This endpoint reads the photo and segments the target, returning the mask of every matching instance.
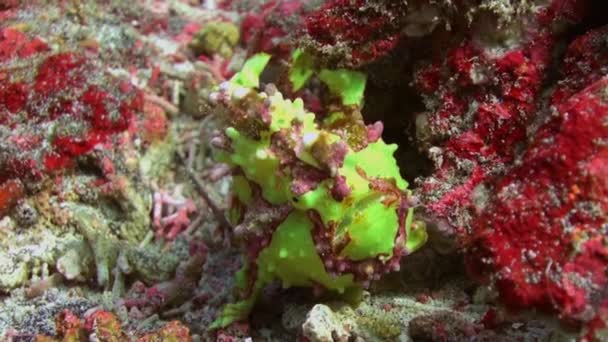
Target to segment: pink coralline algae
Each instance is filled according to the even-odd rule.
[[[84,341],[89,339],[99,341],[126,341],[149,342],[187,342],[192,340],[189,329],[178,321],[172,321],[167,323],[159,329],[141,336],[137,337],[136,334],[123,327],[117,315],[107,311],[101,310],[95,310],[91,312],[85,313],[83,318],[68,310],[65,310],[56,315],[55,321],[56,337],[40,335],[35,336],[35,341],[42,342],[67,341]]]
[[[125,307],[129,308],[134,315],[140,314],[143,318],[159,312],[164,308],[181,305],[191,300],[194,295],[199,280],[207,257],[207,247],[202,243],[194,243],[190,246],[189,259],[181,262],[177,268],[173,279],[161,282],[148,287],[143,283],[138,281],[133,284],[128,292],[124,301]]]
[[[153,220],[153,224],[156,231],[157,238],[169,240],[173,240],[180,233],[187,229],[191,224],[190,216],[194,214],[197,210],[196,206],[192,200],[184,197],[180,194],[181,190],[178,188],[173,195],[163,191],[157,191],[154,195]]]

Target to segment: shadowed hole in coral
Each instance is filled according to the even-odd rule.
[[[595,29],[608,24],[608,17],[606,14],[608,10],[608,3],[604,0],[589,0],[589,11],[580,23],[568,32],[572,38],[579,36],[590,30]]]
[[[407,79],[397,84],[382,85],[375,83],[372,78],[367,86],[365,93],[365,105],[363,109],[363,115],[366,123],[370,124],[379,120],[384,123],[383,139],[388,143],[395,143],[399,147],[395,155],[403,177],[410,183],[411,188],[414,184],[414,179],[421,176],[429,175],[432,171],[432,163],[425,153],[420,149],[416,140],[415,117],[416,113],[424,111],[424,107],[420,98],[409,85]]]
[[[608,3],[604,0],[591,0],[589,3],[589,10],[586,16],[576,25],[567,29],[563,34],[562,43],[557,45],[553,52],[553,57],[552,64],[547,70],[547,75],[544,81],[543,88],[547,88],[555,84],[562,76],[563,66],[562,66],[565,53],[570,43],[591,30],[597,29],[608,24],[608,16],[605,14],[608,10]]]

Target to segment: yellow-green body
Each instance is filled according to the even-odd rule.
[[[315,225],[309,214],[317,213],[325,227],[333,227],[333,241],[343,244],[335,257],[355,262],[369,260],[387,260],[392,257],[400,225],[408,232],[402,247],[410,252],[420,247],[426,241],[426,233],[409,234],[413,211],[401,208],[402,201],[408,194],[407,183],[401,176],[393,154],[398,146],[379,140],[367,143],[365,147],[356,149],[346,144],[346,153],[339,167],[330,167],[327,160],[334,157],[329,152],[333,146],[344,141],[343,137],[321,126],[315,119],[315,115],[306,110],[301,99],[288,100],[278,90],[270,95],[256,90],[259,75],[270,58],[263,54],[255,56],[245,64],[243,71],[222,87],[225,95],[236,105],[246,98],[247,103],[266,103],[270,121],[254,136],[230,126],[224,132],[230,142],[230,149],[217,152],[219,160],[241,170],[241,175],[235,177],[233,186],[236,199],[246,211],[256,200],[253,187],[260,189],[262,198],[271,205],[291,207],[290,212],[272,233],[270,242],[237,276],[237,285],[243,291],[253,284],[246,298],[237,303],[228,305],[214,324],[213,328],[222,327],[247,316],[264,286],[274,280],[280,280],[284,287],[321,285],[327,289],[341,293],[359,286],[352,273],[332,274],[328,272],[315,244],[313,233]],[[316,183],[314,188],[302,194],[295,193],[292,186],[295,177],[271,146],[273,135],[283,133],[299,147],[288,151],[297,156],[298,163],[327,172],[328,177]],[[321,79],[330,79],[335,91],[349,84],[348,80],[354,79],[354,89],[345,89],[341,98],[351,106],[361,101],[365,75],[348,71],[323,70],[320,74]],[[331,194],[337,178],[342,176],[350,191],[345,198],[338,200]],[[375,183],[389,184],[393,191],[379,190]],[[233,213],[233,224],[237,225],[241,213]],[[299,71],[306,79],[313,74],[305,71]],[[299,79],[300,86],[305,82]]]

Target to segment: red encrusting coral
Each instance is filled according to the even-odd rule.
[[[187,22],[183,27],[179,34],[178,34],[173,38],[175,41],[180,43],[186,45],[191,42],[196,33],[203,27],[203,25],[199,23],[195,22]]]
[[[427,125],[424,129],[430,131],[431,143],[442,145],[442,157],[434,174],[423,183],[421,193],[431,199],[426,206],[427,212],[437,220],[444,220],[457,228],[466,228],[466,222],[461,221],[463,212],[475,210],[472,196],[474,189],[506,165],[512,163],[515,153],[525,140],[527,126],[536,111],[545,71],[550,61],[551,44],[548,33],[540,31],[524,45],[498,56],[492,55],[470,40],[448,51],[444,60],[430,64],[417,71],[415,80],[419,90],[426,96],[436,99],[430,113],[426,114]]]
[[[512,44],[498,53],[478,36],[469,38],[447,51],[444,58],[417,69],[415,76],[416,87],[424,96],[428,111],[421,116],[421,139],[430,149],[436,168],[432,175],[423,180],[418,192],[424,203],[427,218],[444,230],[456,232],[467,251],[467,264],[471,275],[496,285],[503,303],[513,308],[540,308],[554,311],[565,320],[585,323],[598,315],[608,281],[608,244],[605,238],[608,203],[606,199],[608,154],[604,142],[608,137],[608,86],[608,48],[606,27],[595,29],[573,41],[567,50],[561,68],[562,75],[545,102],[543,90],[561,38],[558,33],[559,24],[580,20],[586,8],[581,1],[553,1],[549,6],[536,12],[534,21],[528,21],[526,34],[518,44]]]
[[[21,178],[59,170],[71,166],[76,158],[109,141],[115,134],[125,131],[137,114],[142,111],[143,101],[141,93],[128,84],[112,80],[99,65],[83,55],[71,52],[53,54],[41,60],[32,77],[18,73],[8,77],[0,78],[0,124],[14,131],[11,137],[16,146],[0,146],[0,164],[3,168],[0,172],[0,182],[12,178]],[[0,41],[0,47],[5,46]]]
[[[303,2],[300,0],[272,0],[261,5],[259,9],[256,9],[244,14],[241,25],[242,42],[247,45],[250,53],[264,52],[271,53],[275,56],[286,57],[292,49],[293,43],[290,39],[290,35],[294,29],[300,26],[303,13]]]
[[[476,273],[480,272],[493,278],[505,303],[515,307],[537,307],[555,309],[566,319],[587,320],[599,306],[598,298],[605,297],[604,289],[608,283],[608,243],[606,239],[606,223],[608,219],[608,149],[603,142],[608,138],[608,78],[604,77],[557,106],[555,116],[538,130],[531,145],[523,157],[521,163],[496,183],[492,190],[496,195],[476,222],[468,257],[469,266]]]
[[[14,179],[10,179],[0,184],[0,217],[6,214],[18,201],[24,197],[24,189],[22,183],[18,180]]]
[[[551,104],[558,105],[580,90],[584,87],[596,81],[607,73],[608,65],[608,42],[605,41],[608,36],[608,26],[604,26],[593,30],[575,39],[568,47],[561,69],[562,74],[562,79],[558,82],[557,87],[551,95]]]
[[[427,103],[427,112],[420,115],[419,133],[424,146],[433,146],[431,156],[435,163],[435,172],[423,180],[419,191],[430,219],[459,232],[465,239],[478,210],[483,203],[475,203],[476,188],[509,169],[527,143],[527,134],[541,108],[543,89],[552,60],[552,54],[560,41],[559,28],[574,18],[582,18],[587,6],[576,6],[570,1],[553,1],[544,7],[540,7],[526,18],[514,18],[511,25],[519,25],[527,34],[515,37],[519,41],[506,44],[472,28],[457,45],[447,48],[444,56],[417,68],[414,75],[414,84]],[[497,51],[496,45],[503,47]]]
[[[21,31],[11,28],[0,28],[0,62],[5,62],[14,58],[25,58],[41,52],[49,51],[49,47],[45,42],[38,38],[31,38]]]
[[[344,50],[344,57],[349,61],[341,61],[357,66],[367,63],[387,54],[399,44],[404,16],[406,9],[404,2],[385,2],[379,1],[371,2],[360,0],[333,0],[326,3],[323,7],[307,16],[305,20],[306,33],[317,46],[319,51],[323,51],[323,46],[340,46]]]

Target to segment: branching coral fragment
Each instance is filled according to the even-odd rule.
[[[184,198],[181,192],[181,188],[177,187],[172,195],[164,191],[157,191],[154,195],[153,224],[156,230],[157,237],[168,240],[173,240],[176,236],[187,228],[191,223],[190,216],[197,211],[196,206],[192,200],[188,198]]]

